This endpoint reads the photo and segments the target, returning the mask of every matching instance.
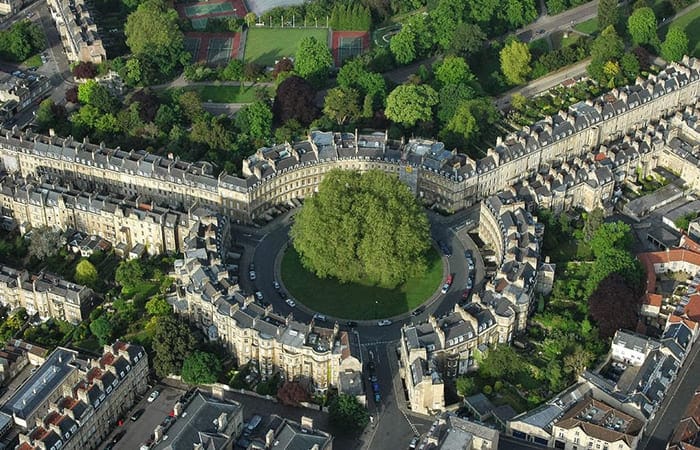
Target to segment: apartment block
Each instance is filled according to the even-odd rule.
[[[1,408],[3,412],[12,416],[15,423],[21,430],[19,450],[26,450],[59,448],[74,449],[96,448],[109,434],[119,417],[123,416],[137,400],[137,396],[147,390],[148,363],[145,351],[142,347],[118,341],[114,344],[105,346],[102,356],[93,360],[81,360],[76,352],[59,347],[48,357],[46,361],[17,391]]]
[[[36,314],[43,320],[54,318],[64,320],[74,324],[81,322],[88,314],[95,294],[91,289],[85,286],[69,282],[59,277],[46,273],[32,274],[26,270],[18,270],[8,266],[0,265],[0,303],[14,309],[21,307],[26,309],[30,316]]]
[[[161,202],[177,209],[188,208],[196,203],[241,221],[248,222],[264,217],[272,207],[313,194],[325,173],[335,168],[363,171],[377,169],[394,174],[406,182],[425,203],[451,212],[472,205],[496,193],[534,177],[554,161],[570,161],[598,147],[624,138],[628,134],[644,134],[650,124],[696,104],[700,90],[700,60],[686,57],[681,63],[672,63],[658,74],[637,80],[635,84],[616,89],[588,102],[581,102],[507,136],[499,138],[484,158],[474,161],[433,141],[395,142],[388,139],[385,133],[334,133],[312,132],[306,141],[261,149],[243,163],[243,178],[224,173],[214,178],[211,165],[204,163],[189,163],[153,155],[143,151],[123,151],[72,139],[21,133],[17,129],[5,131],[0,140],[0,158],[6,171],[30,175],[53,174],[62,176],[80,189],[91,191],[97,186],[129,196],[139,193],[145,201]],[[608,174],[602,168],[589,175],[595,183],[580,183],[581,194],[592,207],[597,204],[595,184],[608,185]],[[624,151],[615,155],[615,160],[626,161]]]
[[[45,76],[32,73],[24,74],[17,72],[9,73],[0,71],[0,122],[10,119],[16,114],[36,102],[40,101],[48,92],[52,88],[49,79]]]
[[[284,450],[301,449],[324,450],[332,450],[333,446],[333,436],[326,432],[319,430],[314,427],[314,421],[310,417],[302,416],[300,422],[296,422],[280,416],[273,414],[259,426],[260,432],[258,436],[253,436],[247,447],[248,450]]]
[[[65,52],[70,62],[91,62],[97,64],[104,62],[107,58],[105,49],[101,39],[98,34],[97,27],[93,20],[86,4],[83,0],[49,0],[49,6],[61,38]]]
[[[0,350],[0,384],[5,384],[14,378],[29,364],[39,365],[43,363],[47,350],[41,347],[19,340],[11,339]]]
[[[0,0],[0,15],[11,15],[15,14],[23,7],[26,2],[23,0]]]
[[[498,431],[487,427],[458,417],[452,413],[443,413],[431,426],[428,432],[422,436],[416,447],[425,450],[495,450],[499,448],[499,435]]]

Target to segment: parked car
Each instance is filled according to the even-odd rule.
[[[467,259],[468,270],[471,271],[473,271],[475,268],[475,266],[473,261],[470,257],[469,259]]]
[[[278,294],[280,298],[284,300],[285,299],[287,298],[287,294],[283,291],[281,290],[277,292],[279,293]]]
[[[414,310],[411,314],[413,316],[417,316],[424,312],[424,307],[420,307]]]
[[[273,287],[277,290],[281,289],[280,288],[280,284],[275,280],[273,280]]]
[[[392,321],[387,319],[382,319],[377,322],[377,325],[381,327],[384,326],[388,326],[392,324]]]
[[[463,299],[461,300],[468,300],[469,296],[471,292],[471,289],[468,288],[463,290],[461,298]]]
[[[144,409],[140,409],[140,410],[135,411],[130,418],[131,421],[137,421],[145,411]]]
[[[296,303],[291,299],[286,299],[285,301],[290,307],[294,308],[296,305]]]
[[[357,327],[358,323],[355,321],[347,321],[346,324],[348,327],[353,328]]]
[[[256,272],[252,270],[250,271],[249,272],[249,277],[251,281],[254,281],[256,278]]]
[[[381,398],[380,393],[378,393],[378,392],[374,394],[374,399],[375,403],[379,403],[381,402]]]
[[[112,440],[112,444],[115,444],[126,434],[126,430],[121,430],[114,436]]]
[[[316,320],[322,321],[326,321],[327,319],[325,315],[319,313],[315,313],[313,317]]]
[[[251,262],[249,265],[249,271],[254,271],[255,269],[255,264]]]
[[[441,289],[441,293],[444,294],[446,294],[451,286],[451,285],[453,281],[453,275],[451,274],[449,274],[446,280]]]
[[[244,432],[245,435],[250,435],[260,424],[263,418],[259,415],[254,415],[245,427]]]
[[[262,301],[264,297],[262,292],[260,291],[256,291],[254,295],[255,295],[256,299]]]
[[[451,256],[451,250],[447,244],[443,241],[438,241],[438,245],[441,250],[445,256]]]
[[[417,449],[416,448],[419,441],[419,437],[418,436],[414,436],[410,442],[408,449],[409,447],[409,450]]]
[[[154,390],[149,396],[146,400],[150,403],[157,399],[160,394],[161,393],[157,390]]]

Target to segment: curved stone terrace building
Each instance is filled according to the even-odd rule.
[[[637,80],[635,84],[613,90],[593,100],[579,103],[509,135],[499,138],[484,158],[475,161],[462,154],[448,150],[439,142],[419,140],[403,143],[389,140],[385,133],[336,133],[313,132],[306,141],[261,149],[244,164],[243,178],[224,173],[214,177],[211,165],[205,162],[190,163],[154,155],[141,150],[111,149],[84,141],[20,132],[16,129],[2,131],[0,139],[0,157],[4,170],[28,175],[55,174],[73,183],[77,188],[91,190],[98,185],[126,195],[142,194],[143,198],[177,208],[187,208],[196,202],[241,221],[249,222],[264,215],[273,205],[312,194],[327,171],[336,168],[361,170],[379,169],[396,174],[406,181],[424,202],[451,211],[460,210],[539,172],[540,168],[554,161],[563,161],[585,153],[591,148],[620,138],[629,130],[643,129],[650,123],[696,103],[700,90],[700,60],[686,57],[681,63],[672,63],[658,74]]]

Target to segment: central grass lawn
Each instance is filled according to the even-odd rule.
[[[41,58],[39,54],[36,54],[30,57],[22,63],[25,67],[30,68],[37,68],[43,65]]]
[[[292,57],[296,54],[298,48],[298,44],[303,37],[312,36],[322,42],[327,42],[328,36],[328,30],[323,28],[250,28],[248,32],[245,49],[245,61],[259,64],[267,66],[273,66],[275,62],[285,56]]]
[[[320,279],[303,267],[296,251],[290,246],[284,254],[282,262],[282,279],[291,297],[313,310],[340,318],[365,320],[385,318],[400,314],[414,309],[428,299],[440,287],[443,272],[442,259],[433,248],[429,251],[429,269],[423,277],[410,280],[403,285],[391,290],[377,287],[354,284],[342,284],[334,279]]]
[[[208,85],[206,86],[197,86],[190,89],[198,92],[203,102],[224,103],[251,103],[256,100],[255,93],[259,86],[224,86]]]
[[[674,25],[679,27],[685,31],[689,40],[689,45],[688,47],[690,56],[700,57],[700,7],[693,10],[673,21],[671,25]],[[668,30],[669,25],[664,25],[659,32],[659,37],[664,38]]]

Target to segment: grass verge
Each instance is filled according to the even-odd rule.
[[[200,96],[203,102],[224,103],[253,103],[256,99],[255,93],[259,86],[224,86],[208,85],[206,86],[198,86],[187,89],[196,91]]]
[[[659,33],[660,38],[665,36],[670,25],[677,26],[684,30],[688,37],[689,41],[688,49],[691,56],[700,57],[700,8],[696,8],[679,17],[670,24],[662,27]]]
[[[598,22],[597,18],[593,18],[575,25],[574,29],[582,33],[591,35],[595,35],[598,31]]]
[[[25,67],[30,68],[36,68],[41,67],[43,63],[39,54],[36,54],[30,57],[22,63]]]
[[[327,42],[328,34],[328,30],[323,28],[252,28],[248,32],[245,50],[245,61],[268,66],[274,65],[275,61],[287,56],[294,56],[297,51],[299,42],[305,37],[312,36],[322,42]]]
[[[386,318],[412,310],[424,302],[434,293],[441,283],[443,270],[442,259],[435,250],[431,248],[428,258],[428,270],[423,277],[411,279],[404,284],[394,289],[388,289],[357,284],[342,284],[335,279],[321,279],[303,267],[296,251],[290,246],[284,254],[282,262],[282,279],[291,296],[312,310],[340,318],[366,320]]]

